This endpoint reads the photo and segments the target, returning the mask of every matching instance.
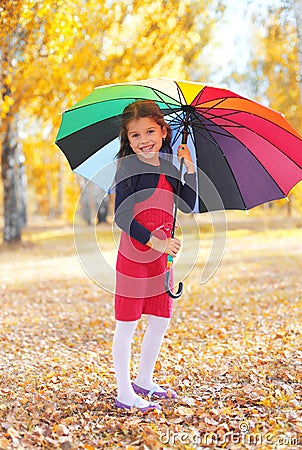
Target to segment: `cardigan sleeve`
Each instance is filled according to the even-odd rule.
[[[185,173],[184,178],[185,184],[181,183],[180,191],[180,195],[179,206],[180,210],[185,213],[189,213],[193,211],[196,201],[197,194],[196,193],[196,173],[191,174]]]
[[[133,213],[135,202],[135,191],[138,176],[135,175],[127,178],[119,176],[117,178],[116,190],[115,205],[115,221],[118,227],[120,228],[133,238],[143,244],[145,244],[150,240],[151,232],[133,218]]]

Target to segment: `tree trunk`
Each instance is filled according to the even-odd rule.
[[[298,53],[299,71],[299,75],[300,97],[300,101],[302,104],[302,1],[300,0],[293,0],[293,5],[295,13],[296,20],[297,34],[297,47]]]
[[[16,149],[16,163],[17,181],[16,185],[17,195],[17,202],[18,206],[19,214],[20,225],[21,229],[27,225],[27,179],[25,165],[25,158],[23,150],[23,146],[21,142],[18,142]]]
[[[54,209],[54,201],[52,193],[52,180],[51,165],[49,156],[44,156],[43,160],[44,162],[44,166],[46,169],[46,187],[47,207],[48,207],[47,214],[48,218],[52,219],[53,218],[55,214]]]
[[[91,226],[91,211],[90,198],[91,182],[89,185],[89,181],[80,176],[79,175],[78,180],[79,184],[82,192],[81,191],[80,199],[81,211],[82,217],[87,224]]]
[[[63,208],[64,188],[64,166],[63,159],[62,155],[59,155],[59,163],[58,182],[58,188],[57,207],[57,212],[58,216],[62,216],[63,212]]]
[[[16,123],[16,118],[9,121],[5,131],[2,146],[2,176],[4,192],[4,242],[11,243],[17,242],[21,240],[22,221],[20,217],[20,198],[18,198],[18,193],[22,191],[22,186],[20,186],[20,178],[19,174],[21,165],[24,171],[22,157],[20,161],[20,156],[22,153],[18,139]],[[23,207],[23,211],[26,204],[24,203]],[[21,200],[25,202],[25,197]]]
[[[92,185],[93,187],[92,191],[96,214],[96,218],[97,224],[101,223],[105,223],[108,213],[109,200],[108,195],[104,197],[104,193],[101,189],[101,188],[96,185]],[[100,198],[103,198],[102,202],[100,204]]]
[[[109,201],[108,197],[105,197],[97,210],[97,223],[106,223],[107,220],[106,220],[108,213],[108,209]]]

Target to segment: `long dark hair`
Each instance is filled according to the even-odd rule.
[[[156,123],[167,130],[167,135],[164,140],[162,149],[164,153],[172,154],[171,143],[172,135],[172,131],[170,127],[165,121],[162,113],[158,105],[154,101],[150,100],[138,100],[125,107],[122,116],[122,122],[120,134],[120,149],[117,155],[117,159],[134,154],[133,150],[130,146],[128,138],[128,124],[133,120],[138,120],[139,118],[148,117],[152,118]]]

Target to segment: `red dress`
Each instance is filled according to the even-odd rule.
[[[116,266],[115,319],[123,321],[133,321],[139,319],[143,313],[167,318],[171,318],[172,313],[173,300],[165,291],[164,283],[167,261],[167,254],[162,254],[139,242],[123,231],[121,237]],[[165,175],[161,174],[156,188],[150,197],[144,201],[135,204],[133,214],[134,219],[151,231],[153,235],[160,239],[165,239],[171,235],[173,220],[174,197],[172,187],[166,179]],[[171,273],[171,287],[173,284],[173,274]]]

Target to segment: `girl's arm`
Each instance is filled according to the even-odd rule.
[[[146,245],[161,253],[166,253],[173,257],[175,257],[180,248],[181,244],[178,238],[159,239],[152,235],[150,231],[142,225],[133,219],[133,212],[135,201],[135,189],[137,180],[134,176],[130,178],[122,179],[121,175],[116,177],[121,179],[116,185],[115,212],[115,222],[122,230],[141,243]]]
[[[184,183],[180,183],[179,205],[178,206],[182,212],[189,213],[193,211],[196,202],[197,192],[197,176],[194,165],[192,161],[190,153],[188,147],[184,149],[182,144],[179,148],[179,159],[184,156],[184,164],[186,167],[186,172],[184,175]],[[177,195],[178,183],[180,176],[179,170],[171,163],[167,161],[162,160],[163,169],[166,175],[168,180],[171,184],[173,186],[174,194]]]
[[[178,148],[178,155],[179,163],[183,157],[184,159],[184,164],[186,168],[186,172],[184,176],[185,183],[180,185],[180,201],[181,199],[185,202],[179,202],[179,207],[183,212],[188,213],[192,212],[194,208],[196,201],[196,176],[195,169],[190,152],[186,144],[181,144]]]
[[[195,206],[197,194],[196,173],[185,173],[184,178],[185,184],[181,183],[180,191],[179,198],[180,196],[179,203],[179,208],[182,212],[187,213],[191,213]]]
[[[120,228],[133,238],[143,244],[149,241],[151,234],[149,230],[138,222],[133,217],[133,213],[135,202],[135,189],[137,182],[137,176],[127,177],[121,171],[117,175],[116,193],[115,202],[115,221],[118,227]]]

